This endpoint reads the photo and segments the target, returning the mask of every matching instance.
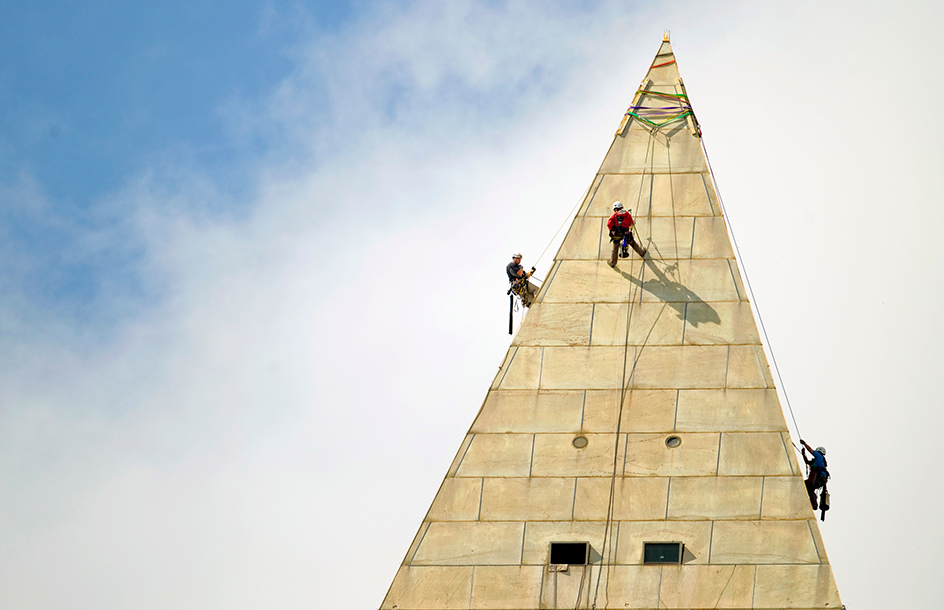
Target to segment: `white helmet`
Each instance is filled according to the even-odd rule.
[[[613,210],[622,210],[623,206],[621,202],[619,201],[615,201],[612,206]]]
[[[824,447],[820,446],[816,448],[815,451],[821,453],[824,457],[826,454],[826,450]]]
[[[512,258],[522,258],[522,254],[520,253],[514,253],[512,256]]]

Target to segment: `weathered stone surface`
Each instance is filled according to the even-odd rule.
[[[412,565],[499,565],[520,564],[524,525],[520,522],[432,522],[429,527],[412,561]]]
[[[749,303],[745,302],[703,303],[693,302],[687,304],[685,315],[684,344],[691,345],[742,344],[760,345],[760,340]]]
[[[639,354],[632,382],[634,388],[654,389],[659,388],[687,389],[702,388],[725,388],[727,358],[729,346],[690,346],[680,347],[646,346]]]
[[[573,514],[575,478],[485,478],[482,493],[481,521],[498,521],[521,520],[534,521],[571,519]]]
[[[474,575],[470,609],[475,610],[513,610],[523,608],[538,608],[543,568],[539,566],[519,566],[476,566]]]
[[[589,206],[582,209],[578,216],[599,217],[607,218],[613,213],[612,206],[613,202],[619,200],[632,210],[634,217],[648,216],[652,176],[639,173],[629,174],[602,173],[594,182],[595,188],[593,188]]]
[[[591,566],[572,566],[564,572],[556,571],[545,571],[541,608],[558,608],[562,609],[579,607],[588,608],[588,599],[592,599],[594,571]]]
[[[754,567],[746,565],[727,565],[723,566],[703,565],[684,565],[682,566],[667,566],[663,568],[660,592],[660,608],[751,608],[754,584]]]
[[[761,513],[761,496],[763,485],[763,477],[674,477],[670,483],[668,506],[668,519],[728,520],[735,519],[758,519]]]
[[[537,389],[540,378],[544,348],[540,347],[521,346],[513,348],[513,352],[507,360],[503,374],[496,381],[498,388],[507,390],[524,389]]]
[[[644,243],[658,249],[658,256],[664,260],[692,258],[693,233],[695,226],[695,217],[679,216],[655,217],[649,218],[639,218],[637,225],[637,231]]]
[[[769,476],[764,478],[763,491],[763,507],[761,515],[761,519],[810,519],[814,518],[813,512],[803,480],[799,476],[781,477]]]
[[[606,226],[606,218],[595,216],[591,217],[576,217],[563,242],[557,256],[558,260],[573,259],[600,259],[603,249],[609,247],[608,230]]]
[[[672,389],[635,389],[626,394],[626,403],[622,411],[621,431],[628,432],[668,433],[675,429],[676,407],[678,396],[678,390]]]
[[[518,432],[526,433],[543,432],[575,432],[579,431],[584,410],[584,391],[510,390],[490,392],[482,409],[475,421],[470,431],[474,433],[495,433]]]
[[[548,389],[610,389],[622,387],[623,371],[624,349],[612,347],[591,348],[585,347],[550,347],[545,349],[545,354],[542,374],[540,380],[540,387]]]
[[[594,303],[591,346],[660,345],[678,345],[682,344],[683,326],[680,308],[664,303],[636,303],[631,306],[627,303]],[[628,336],[626,331],[627,325],[631,328]]]
[[[447,478],[438,492],[427,517],[428,521],[471,521],[478,519],[480,501],[482,494],[482,479]]]
[[[759,475],[789,475],[793,474],[787,452],[780,434],[769,432],[726,432],[721,435],[720,457],[718,464],[718,476]]]
[[[728,564],[780,564],[819,563],[820,561],[808,521],[716,521],[713,530],[710,562]]]
[[[758,565],[755,580],[754,608],[841,608],[841,603],[829,565]]]
[[[743,290],[739,289],[728,260],[718,259],[678,260],[669,265],[659,263],[647,257],[641,280],[634,276],[627,278],[628,282],[641,288],[641,299],[645,302],[709,303],[714,302],[735,302],[743,300]]]
[[[587,441],[587,446],[581,449],[575,448],[573,442],[575,435],[569,434],[535,434],[532,473],[533,477],[600,477],[613,475],[614,452],[617,452],[617,462],[623,456],[615,434],[583,434]]]
[[[399,609],[434,610],[460,610],[468,608],[471,589],[473,568],[471,566],[453,567],[432,566],[428,567],[414,566],[401,566],[381,607],[383,610]]]
[[[630,476],[714,476],[718,470],[718,449],[719,435],[715,433],[689,433],[673,435],[681,439],[681,444],[673,448],[666,445],[667,438],[671,434],[652,434],[634,433],[628,435],[624,473]]]
[[[613,501],[612,518],[619,520],[652,520],[665,518],[668,478],[648,477],[631,478],[618,477],[613,486]],[[578,478],[574,516],[575,520],[605,521],[610,503],[611,478]]]
[[[458,468],[456,477],[511,476],[528,476],[530,472],[531,456],[533,441],[533,434],[475,434]]]
[[[593,433],[614,432],[622,415],[619,426],[621,432],[672,432],[674,425],[676,408],[677,390],[649,389],[636,389],[623,392],[619,390],[586,390],[583,411],[582,431]]]
[[[590,344],[590,335],[593,310],[593,304],[585,303],[535,303],[528,312],[529,323],[519,330],[513,341],[513,345],[536,346],[586,346]]]
[[[729,352],[725,384],[725,388],[766,388],[773,387],[772,383],[766,372],[766,367],[758,346],[750,345],[746,346],[736,345],[729,346]]]
[[[786,431],[786,425],[776,392],[772,389],[749,389],[723,390],[680,390],[678,396],[678,415],[676,421],[676,430],[683,431]]]
[[[723,218],[719,216],[712,217],[698,217],[694,219],[692,258],[696,259],[709,258],[721,258],[734,259],[734,254],[727,233]]]
[[[627,566],[617,565],[605,571],[601,586],[601,598],[605,603],[599,607],[612,608],[633,608],[646,609],[658,607],[659,585],[661,574],[661,568],[653,566]]]
[[[709,215],[713,213],[705,191],[704,183],[699,180],[700,175],[691,172],[705,172],[707,168],[698,139],[686,131],[676,131],[671,138],[671,145],[667,146],[664,140],[656,139],[649,141],[649,130],[634,121],[623,136],[616,137],[601,167],[601,173],[654,172],[653,179],[652,214],[662,216],[677,214],[693,215],[691,214]],[[657,97],[654,103],[662,103]]]

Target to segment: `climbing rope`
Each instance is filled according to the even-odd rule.
[[[539,262],[547,251],[567,222],[573,216],[580,205],[586,198],[586,196],[589,192],[589,189],[577,202],[566,216],[554,235],[549,241],[540,255],[535,261],[534,266],[536,267],[538,262]]]
[[[642,284],[642,273],[645,267],[643,258],[640,266],[640,279],[639,284],[631,283],[627,297],[627,309],[621,384],[619,407],[615,435],[613,465],[603,542],[601,550],[601,557],[606,566],[607,578],[605,593],[607,600],[610,571],[613,563],[606,555],[613,522],[613,517],[615,506],[615,486],[617,474],[619,454],[619,445],[622,419],[628,387],[633,376],[641,354],[634,353],[632,366],[627,377],[629,337],[633,314],[635,307],[636,297]],[[603,573],[602,564],[595,583],[592,608],[596,608],[601,578]],[[650,131],[650,135],[643,167],[648,163],[654,141],[654,131]],[[637,194],[637,203],[641,196],[641,181],[639,190]],[[645,169],[642,175],[644,181]]]
[[[609,544],[615,508],[615,487],[618,467],[621,426],[627,388],[634,374],[638,360],[638,356],[635,352],[632,365],[627,378],[627,369],[629,362],[628,352],[629,348],[629,337],[636,298],[639,286],[632,282],[627,301],[626,327],[624,341],[624,350],[619,407],[615,434],[613,463],[606,518],[601,556],[606,567],[607,579],[606,583],[605,596],[608,600],[608,589],[610,573],[613,562],[607,554],[607,546],[611,547],[609,553],[613,554],[613,544]],[[597,576],[594,593],[593,607],[595,608],[599,592],[600,580],[603,573],[602,565]],[[641,261],[640,277],[645,263]]]
[[[758,303],[752,289],[748,273],[737,242],[734,229],[723,202],[704,142],[703,138],[699,139],[708,167],[714,188],[716,194],[728,227],[737,256],[739,262],[744,271],[743,276],[751,298],[765,340],[771,356],[771,360],[787,405],[799,439],[803,438],[800,432],[775,355],[774,351],[764,324]]]
[[[578,589],[574,610],[579,610],[580,601],[584,587],[584,583],[586,579],[588,565],[584,564],[580,582]]]

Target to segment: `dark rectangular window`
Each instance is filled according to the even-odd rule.
[[[644,564],[680,564],[683,550],[683,544],[679,542],[673,542],[671,543],[644,543]]]
[[[589,542],[550,542],[550,564],[587,565],[589,560]]]

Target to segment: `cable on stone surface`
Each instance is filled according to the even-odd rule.
[[[757,317],[762,330],[781,389],[799,439],[803,439],[798,425],[775,355],[774,351],[764,324],[758,303],[754,294],[743,258],[741,254],[730,218],[726,211],[711,164],[703,138],[699,138],[708,167],[716,195],[737,255],[737,259],[744,271],[744,280],[750,295],[754,310],[757,312]]]
[[[567,222],[569,220],[573,217],[575,218],[575,214],[581,204],[586,198],[589,193],[589,189],[575,204],[553,236],[549,241],[542,252],[535,261],[534,266],[536,267],[538,262],[539,262],[547,251]]]
[[[627,378],[629,338],[636,297],[642,285],[642,273],[645,267],[645,259],[641,259],[639,285],[632,283],[628,294],[626,323],[619,407],[616,425],[614,448],[613,466],[601,555],[601,560],[604,564],[600,566],[595,584],[592,607],[595,608],[599,593],[600,582],[603,572],[603,565],[606,565],[607,579],[605,591],[608,591],[610,569],[612,565],[606,554],[612,527],[615,504],[615,485],[617,473],[619,454],[619,446],[622,418],[628,385],[633,376],[638,363],[639,355],[634,353],[632,367]],[[654,141],[653,133],[651,130],[643,167],[648,161]]]

